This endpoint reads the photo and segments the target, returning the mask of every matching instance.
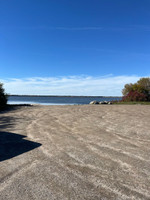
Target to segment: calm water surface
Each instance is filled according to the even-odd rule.
[[[8,99],[8,104],[33,104],[50,105],[73,105],[84,104],[88,104],[92,101],[94,100],[99,101],[106,101],[121,100],[121,97],[76,97],[52,96],[9,96]]]

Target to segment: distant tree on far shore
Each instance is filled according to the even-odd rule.
[[[123,101],[150,101],[150,78],[141,78],[140,80],[133,84],[132,83],[128,84],[125,85],[123,90],[122,91],[123,97]]]
[[[0,83],[0,110],[5,108],[7,104],[7,95],[4,90],[3,85],[4,84]]]

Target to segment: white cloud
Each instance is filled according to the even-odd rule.
[[[6,92],[10,94],[14,94],[43,95],[77,95],[106,96],[122,96],[121,91],[126,83],[135,83],[138,79],[142,78],[140,77],[135,75],[131,76],[117,76],[109,75],[98,77],[86,76],[82,75],[84,76],[76,76],[54,77],[34,77],[18,79],[17,78],[5,79],[1,79],[0,82],[4,83],[4,87]]]

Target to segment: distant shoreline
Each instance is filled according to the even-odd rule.
[[[70,95],[16,95],[12,94],[14,95],[9,94],[8,96],[14,96],[18,97],[16,96],[21,97],[77,97],[88,98],[90,97],[95,98],[93,97],[98,98],[120,98],[123,96],[84,96],[80,95],[82,96]]]

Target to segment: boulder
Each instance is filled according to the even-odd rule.
[[[92,104],[96,105],[94,104],[99,104],[99,102],[97,101],[92,101],[90,102],[91,106]]]
[[[99,102],[99,104],[108,104],[108,102],[106,101],[103,101]]]

